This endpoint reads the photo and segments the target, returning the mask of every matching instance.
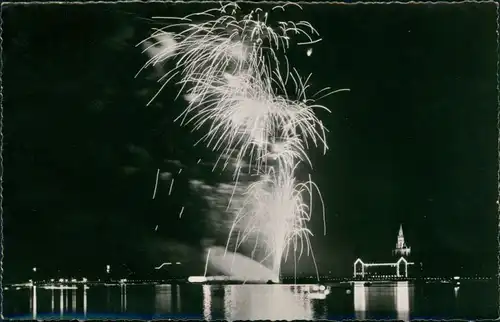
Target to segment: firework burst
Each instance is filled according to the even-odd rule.
[[[259,179],[248,187],[244,197],[244,202],[236,212],[230,233],[237,231],[236,249],[251,236],[257,248],[258,243],[265,245],[266,253],[264,259],[272,257],[272,270],[279,276],[280,265],[283,255],[287,256],[289,247],[300,257],[305,249],[312,254],[309,239],[312,233],[306,226],[311,217],[313,189],[319,191],[312,181],[297,183],[294,172],[302,161],[311,164],[306,152],[310,142],[327,150],[325,126],[315,114],[316,109],[327,109],[306,96],[310,75],[303,79],[295,68],[290,68],[286,53],[293,36],[303,36],[305,41],[296,45],[311,44],[320,40],[317,31],[307,22],[280,21],[273,25],[268,23],[271,13],[276,10],[284,10],[289,5],[301,7],[295,4],[274,7],[268,12],[256,9],[245,15],[237,4],[231,3],[217,8],[179,18],[161,18],[172,23],[162,29],[157,29],[142,44],[151,55],[144,67],[160,64],[168,59],[174,59],[176,63],[174,68],[163,75],[159,81],[163,83],[155,98],[164,86],[179,76],[180,91],[189,104],[178,118],[182,125],[191,125],[194,131],[206,130],[199,141],[220,154],[217,164],[224,159],[224,169],[230,160],[234,160],[235,191],[243,164],[248,164],[249,171]],[[287,89],[292,83],[295,88],[294,98],[289,98]],[[322,98],[335,92],[326,88],[315,94],[324,93]],[[309,205],[302,200],[305,194],[309,195]],[[199,22],[194,19],[206,18],[206,22]],[[284,57],[284,63],[280,63],[279,57]]]

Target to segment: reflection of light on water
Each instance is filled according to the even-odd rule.
[[[54,313],[55,303],[55,298],[54,289],[52,289],[51,292],[51,312]]]
[[[203,316],[206,321],[210,321],[211,319],[211,301],[212,301],[211,297],[211,293],[210,286],[208,285],[203,285]]]
[[[181,312],[181,303],[180,286],[178,285],[176,285],[176,306],[177,312]]]
[[[83,295],[83,312],[85,318],[87,314],[87,290],[84,286]]]
[[[155,288],[155,307],[156,313],[163,314],[167,313],[171,313],[172,303],[172,294],[171,285],[169,284],[165,284],[161,285],[156,285]]]
[[[230,287],[225,287],[224,292],[224,300],[223,298],[224,305],[224,319],[227,321],[229,321],[231,317],[231,313],[232,309],[231,304],[232,306],[232,288]]]
[[[61,286],[60,293],[60,304],[59,302],[60,309],[60,314],[61,318],[62,318],[64,310],[64,291],[62,287]]]
[[[76,290],[75,288],[72,292],[72,312],[75,312],[76,310]]]
[[[458,292],[460,287],[459,286],[455,286],[454,289],[454,295],[456,299],[458,296]]]
[[[410,290],[414,289],[406,282],[397,282],[392,288],[387,285],[374,285],[369,287],[365,287],[363,282],[354,282],[354,301],[355,319],[362,320],[366,319],[366,312],[370,312],[370,306],[379,311],[382,308],[396,311],[397,315],[397,320],[409,321],[410,317]]]
[[[296,320],[300,319],[313,320],[313,314],[312,305],[305,292],[293,292],[298,290],[291,289],[288,285],[226,285],[224,295],[224,306],[225,318],[227,321],[240,320]]]
[[[68,306],[69,300],[69,295],[67,291],[64,297],[65,297],[65,310],[67,310],[69,305]]]
[[[366,296],[366,289],[363,282],[355,282],[354,285],[354,302],[355,318],[358,320],[363,320],[367,317],[365,317],[365,313],[367,309]]]
[[[127,286],[123,284],[122,284],[120,288],[120,294],[121,306],[121,310],[122,312],[126,312],[127,310]]]
[[[30,293],[29,304],[29,308],[31,312],[33,308],[33,297]],[[16,290],[18,290],[17,287]]]
[[[42,289],[41,299],[42,305],[42,310],[44,310],[44,299],[47,294],[50,298],[50,312],[55,313],[58,309],[61,320],[63,318],[64,314],[70,311],[74,314],[80,310],[77,303],[79,295],[77,294],[79,287],[75,286],[68,286],[62,285],[57,287],[51,286],[33,286],[30,288],[29,301],[30,305],[29,310],[30,314],[35,321],[37,319],[39,306],[38,305],[39,289]],[[87,310],[87,286],[82,289],[83,293],[83,314],[86,318]],[[56,307],[56,297],[58,291],[59,295],[58,307]],[[50,290],[50,295],[44,291],[45,290]],[[126,298],[125,300],[125,310],[126,308]],[[48,300],[47,303],[47,312],[48,308]],[[72,290],[70,294],[70,289]]]
[[[32,287],[33,297],[32,303],[33,301],[32,309],[32,313],[33,319],[36,319],[37,317],[37,288],[38,287],[34,286]]]
[[[324,301],[323,304],[323,313],[321,317],[320,315],[320,319],[325,320],[327,319],[328,311],[328,307],[326,301]]]
[[[395,287],[396,307],[397,315],[397,319],[401,321],[409,321],[410,319],[409,313],[410,309],[409,296],[409,287],[408,282],[397,282],[397,285],[393,287]]]

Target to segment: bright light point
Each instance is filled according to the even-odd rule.
[[[311,299],[323,300],[326,299],[326,294],[324,293],[310,293],[309,295],[308,293],[308,298]]]
[[[323,285],[321,285],[319,288],[320,291],[323,291],[327,288]]]
[[[38,270],[36,269],[38,268],[34,267],[32,268],[33,272],[36,272]]]
[[[306,53],[307,56],[311,56],[313,51],[312,48],[309,48]]]
[[[192,276],[188,277],[188,282],[193,283],[202,283],[207,281],[207,278],[203,276]]]
[[[179,265],[181,264],[181,262],[177,262],[174,264]]]

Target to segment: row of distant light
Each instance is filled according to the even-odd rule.
[[[493,278],[489,277],[458,277],[461,279],[470,280],[468,279],[477,280],[489,280]],[[350,280],[350,278],[344,277],[319,276],[319,278],[327,279],[340,280]],[[311,276],[313,275],[309,276],[305,276],[299,277],[287,276],[281,278],[283,279],[290,279],[311,278],[317,278],[317,276]],[[426,277],[422,279],[429,280],[438,280],[449,279],[446,277]],[[376,275],[374,276],[383,277],[396,277],[396,275]],[[456,275],[453,279],[458,279]],[[407,278],[410,279],[417,279],[414,277],[412,278]],[[369,275],[366,272],[365,275]]]
[[[61,278],[59,279],[58,280],[59,283],[70,283],[68,282],[75,283],[85,283],[88,281],[85,277],[81,279],[83,280],[78,281],[78,280],[74,278],[68,279]],[[55,279],[51,279],[49,280],[44,280],[36,281],[40,283],[45,283],[49,282],[53,283],[57,281]],[[32,282],[31,278],[28,282]]]
[[[79,281],[75,278],[67,279],[62,278],[58,279],[59,284],[60,283],[70,283],[68,282],[75,283],[84,283],[88,282],[88,279],[84,277],[83,279]],[[50,282],[53,283],[57,281],[55,279],[51,279],[49,280],[40,280],[36,282],[42,283],[46,283]],[[160,280],[129,280],[131,282],[143,281],[148,282],[153,282],[162,281]],[[127,282],[128,280],[126,279],[120,279],[119,282]],[[184,277],[177,277],[180,278],[186,278]],[[30,281],[32,281],[32,279],[27,280]],[[100,279],[96,280],[99,281],[100,281]]]
[[[406,278],[408,277],[393,275],[380,275],[376,274],[364,273],[364,275],[374,276],[379,277],[386,277],[397,278],[395,277],[400,278]],[[358,274],[359,276],[359,273]]]
[[[109,273],[111,269],[111,265],[106,265],[106,272]],[[32,270],[33,272],[37,272],[37,267],[33,267]],[[163,264],[167,265],[171,265],[174,263],[170,262],[167,262]],[[180,265],[182,263],[180,262],[175,262],[176,265]]]
[[[154,283],[163,282],[167,280],[146,280],[140,279],[136,280],[122,279],[121,279],[117,282],[124,283],[135,283],[139,282],[144,283]],[[94,283],[97,281],[90,281],[89,282],[87,278],[82,278],[82,280],[78,280],[73,278],[71,279],[66,279],[60,278],[57,282],[62,283]],[[42,280],[35,282],[40,284],[47,283],[56,283],[55,279],[52,279],[48,280]],[[33,280],[29,279],[27,285],[28,283],[33,284]],[[100,282],[100,278],[99,280],[96,282]]]
[[[460,279],[469,280],[467,279],[478,280],[488,280],[492,278],[490,277],[458,277],[456,276],[452,278],[456,280]],[[426,277],[425,280],[442,280],[447,278],[430,277]]]

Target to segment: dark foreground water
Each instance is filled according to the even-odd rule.
[[[333,320],[346,319],[396,319],[400,320],[419,319],[490,319],[497,318],[498,302],[498,292],[496,283],[476,282],[465,282],[457,288],[450,284],[428,284],[416,285],[406,282],[396,282],[377,285],[365,286],[361,283],[346,285],[333,284],[324,286],[302,285],[138,285],[116,286],[91,286],[85,291],[81,285],[72,290],[46,289],[39,287],[4,291],[4,314],[5,318],[48,319],[97,319],[101,318],[120,319],[136,318],[143,319],[222,319],[231,320],[254,319],[329,319]]]

